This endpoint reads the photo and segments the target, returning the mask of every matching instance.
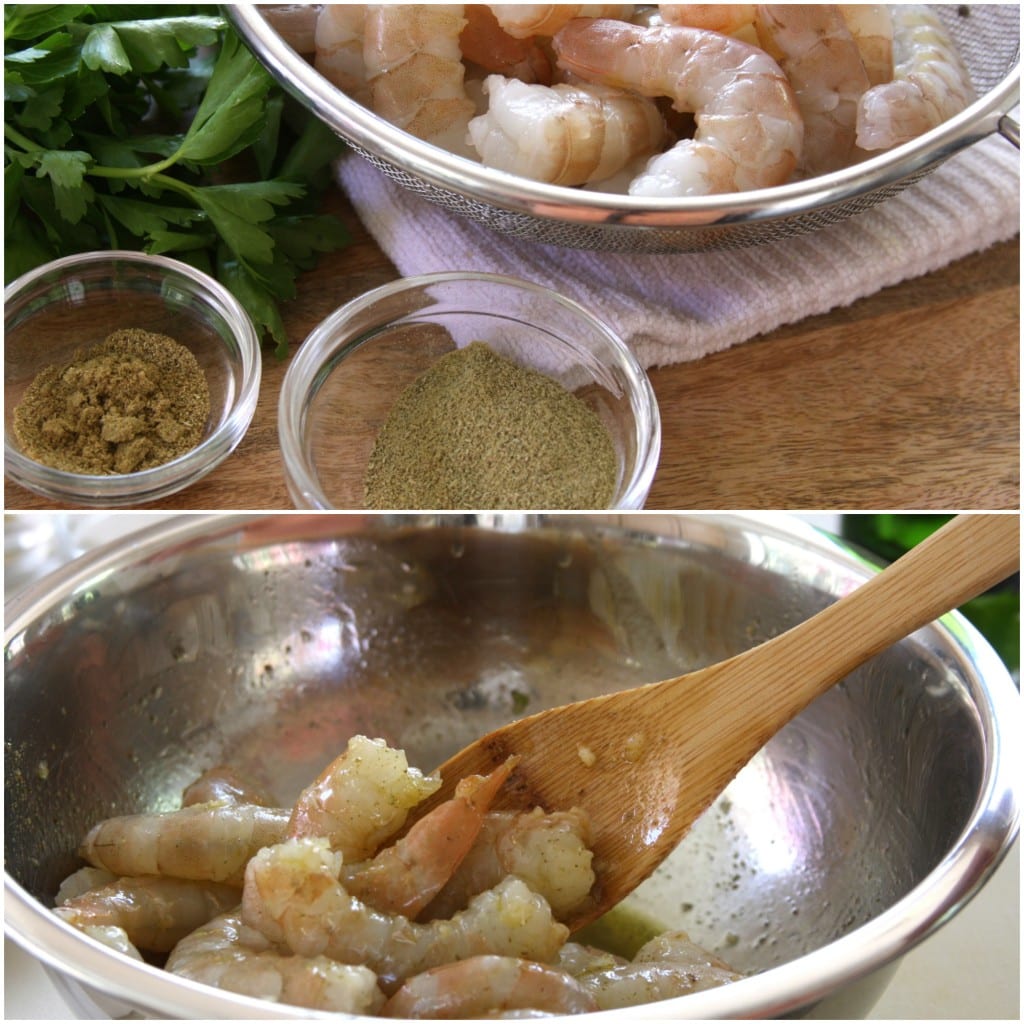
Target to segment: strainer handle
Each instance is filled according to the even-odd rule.
[[[1008,114],[1004,114],[1000,119],[998,123],[998,130],[1000,134],[1019,149],[1020,147],[1020,123]]]

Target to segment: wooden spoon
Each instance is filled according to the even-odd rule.
[[[869,658],[1012,574],[1020,565],[1020,526],[1017,514],[958,516],[887,568],[806,621],[744,653],[686,675],[546,710],[499,728],[459,752],[441,766],[442,789],[429,800],[429,807],[451,796],[459,778],[490,772],[514,754],[519,760],[496,806],[557,810],[580,806],[591,816],[594,865],[598,877],[593,904],[566,923],[576,930],[624,898],[662,862],[699,816],[765,743],[812,701]]]

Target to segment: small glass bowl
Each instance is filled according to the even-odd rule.
[[[123,507],[154,501],[183,489],[209,473],[239,444],[254,416],[261,377],[261,355],[258,335],[241,305],[224,287],[197,269],[174,259],[130,251],[115,250],[85,253],[58,259],[24,274],[4,290],[5,476],[41,495],[72,506]],[[14,410],[37,375],[46,367],[70,362],[77,350],[97,345],[115,330],[129,327],[170,336],[191,350],[205,374],[210,388],[210,412],[202,440],[185,454],[160,466],[125,474],[93,475],[62,471],[37,462],[23,452],[13,428]]]
[[[377,435],[397,398],[440,357],[473,341],[482,341],[504,358],[541,372],[558,381],[596,412],[612,438],[617,460],[617,480],[610,509],[641,509],[650,489],[660,454],[660,417],[654,393],[645,372],[616,332],[581,306],[543,286],[494,273],[446,272],[402,279],[371,291],[331,313],[303,342],[285,376],[279,402],[279,438],[288,490],[296,509],[359,509],[364,507],[364,475]]]

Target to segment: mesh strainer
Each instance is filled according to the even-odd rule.
[[[483,166],[421,141],[376,116],[334,87],[283,41],[252,3],[227,7],[237,31],[282,86],[347,141],[349,145],[404,188],[507,235],[573,248],[621,252],[688,252],[748,246],[813,231],[864,211],[912,184],[961,149],[997,131],[1019,147],[1019,125],[1009,116],[1019,99],[1020,5],[935,5],[952,34],[970,71],[979,99],[960,114],[920,138],[844,170],[779,187],[725,196],[655,199],[610,194],[542,184]]]

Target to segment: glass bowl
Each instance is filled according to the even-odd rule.
[[[241,441],[255,413],[261,375],[261,354],[258,336],[242,306],[226,289],[205,274],[184,263],[161,256],[116,250],[86,253],[58,259],[24,274],[4,289],[5,476],[39,494],[70,506],[117,507],[151,502],[189,486],[216,467]],[[78,350],[95,346],[115,330],[135,328],[172,337],[191,351],[205,375],[210,389],[210,410],[200,442],[182,455],[154,468],[104,475],[69,472],[47,466],[26,454],[13,427],[14,411],[31,383],[44,368],[69,363]]]
[[[279,437],[286,481],[294,506],[303,509],[359,509],[365,507],[364,478],[377,436],[398,398],[443,356],[478,340],[503,358],[554,379],[593,410],[609,433],[615,453],[616,480],[610,509],[641,509],[651,486],[660,453],[660,418],[653,390],[642,367],[614,331],[580,305],[544,287],[508,276],[473,272],[446,272],[402,279],[369,292],[331,313],[303,342],[285,376],[279,402]]]

